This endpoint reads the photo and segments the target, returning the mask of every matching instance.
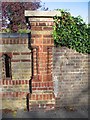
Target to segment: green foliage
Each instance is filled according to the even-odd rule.
[[[19,28],[18,33],[29,33],[31,31],[27,29],[20,29]]]
[[[28,29],[18,29],[17,33],[21,33],[19,34],[25,33],[29,33],[31,31]],[[11,29],[7,28],[2,30],[1,29],[0,33],[12,33]]]
[[[5,28],[5,29],[0,30],[0,33],[11,33],[11,30],[9,28]]]
[[[82,18],[80,16],[76,17],[75,17],[70,14],[71,13],[64,10],[59,9],[57,10],[61,12],[61,16],[55,16],[54,19],[54,23],[55,23],[53,27],[53,32],[54,42],[56,46],[66,46],[66,47],[74,49],[79,52],[84,53],[90,53],[90,25],[86,25]]]

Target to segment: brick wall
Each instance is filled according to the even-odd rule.
[[[3,98],[2,105],[3,109],[6,108],[10,108],[15,109],[20,108],[26,108],[27,102],[27,94],[30,93],[30,88],[32,89],[32,93],[31,95],[29,94],[29,103],[30,107],[38,106],[39,107],[44,107],[51,106],[51,107],[55,105],[59,107],[65,105],[73,104],[74,105],[87,104],[88,98],[87,90],[88,86],[88,63],[90,62],[89,58],[90,59],[89,55],[85,54],[78,53],[74,50],[69,49],[64,47],[60,48],[55,48],[54,46],[54,42],[52,36],[53,17],[54,16],[59,13],[57,12],[47,11],[41,12],[37,11],[26,11],[25,16],[28,17],[29,22],[31,27],[31,38],[26,34],[2,34],[2,36],[0,36],[0,68],[2,72],[1,71],[0,78],[0,85],[2,85],[2,100]],[[11,75],[9,78],[5,76],[5,69],[4,71],[5,64],[2,57],[3,54],[7,54],[10,57],[11,61],[11,66],[10,64],[11,70]],[[30,42],[31,44],[31,49],[30,46]]]
[[[4,72],[1,73],[3,74],[0,74],[0,84],[2,84],[2,105],[3,109],[6,108],[10,108],[14,109],[20,107],[20,108],[25,107],[26,107],[26,96],[29,91],[29,81],[31,77],[31,51],[32,50],[28,49],[28,35],[11,34],[2,34],[2,36],[0,38],[0,66],[3,66],[1,67],[0,68],[2,72],[4,68],[3,63],[2,56],[3,54],[7,54],[10,57],[11,61],[11,77],[6,77]]]
[[[54,92],[56,96],[56,105],[57,107],[66,106],[78,106],[83,105],[88,106],[88,85],[89,73],[88,75],[89,68],[90,56],[87,54],[83,54],[79,53],[74,50],[66,48],[67,47],[59,47],[55,48],[54,46],[53,51],[53,76],[54,88]]]
[[[2,84],[2,94],[3,104],[3,108],[11,108],[13,109],[26,107],[26,97],[29,92],[30,86],[32,90],[32,93],[29,99],[30,99],[29,104],[31,106],[37,105],[42,106],[44,107],[49,105],[52,106],[55,104],[55,97],[53,91],[52,71],[52,51],[51,47],[52,47],[54,43],[53,42],[52,33],[53,27],[52,29],[53,21],[53,17],[57,12],[54,13],[54,14],[51,12],[40,12],[37,17],[36,10],[34,13],[35,15],[33,16],[31,11],[30,13],[32,17],[29,17],[26,15],[27,16],[30,23],[31,29],[31,39],[27,37],[29,36],[27,35],[21,35],[15,34],[17,35],[11,34],[4,34],[0,39],[0,45],[1,43],[0,52],[1,64],[2,72],[1,77],[0,84]],[[4,71],[5,71],[5,64],[2,60],[2,56],[3,54],[7,54],[10,57],[11,61],[11,77],[7,78]],[[31,44],[32,48],[30,48],[30,42],[31,40]],[[33,64],[32,62],[33,59]]]
[[[32,81],[33,84],[35,84],[35,88],[32,88],[33,93],[32,94],[33,98],[36,93],[37,95],[36,100],[34,97],[33,99],[31,98],[30,102],[32,102],[40,104],[42,106],[49,106],[47,105],[53,106],[55,103],[55,97],[53,92],[53,88],[52,73],[52,46],[54,46],[54,40],[53,42],[52,32],[53,28],[52,27],[54,23],[53,22],[53,14],[52,14],[49,16],[47,16],[48,14],[45,15],[46,12],[40,12],[40,14],[37,12],[30,12],[30,14],[26,14],[26,18],[27,16],[31,27],[31,46],[34,48],[36,48],[36,51],[35,51],[37,54],[38,55],[34,54],[34,75]],[[32,100],[34,99],[35,101]],[[37,55],[37,59],[36,57]],[[50,15],[50,12],[49,13]],[[38,61],[35,61],[36,60]]]

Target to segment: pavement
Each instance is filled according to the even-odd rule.
[[[28,111],[23,109],[19,109],[15,111],[13,111],[13,112],[9,110],[9,112],[7,109],[7,112],[5,111],[2,112],[2,117],[3,119],[2,120],[6,118],[8,119],[6,120],[10,120],[10,118],[88,118],[88,107],[87,109],[84,105],[84,107],[80,107],[73,109],[69,109],[62,107],[64,108],[52,109],[47,109],[49,108],[44,109],[40,108],[42,109],[35,109]]]

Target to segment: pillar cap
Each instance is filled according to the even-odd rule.
[[[25,10],[25,17],[53,17],[57,15],[57,16],[61,16],[61,15],[60,11],[35,11]]]

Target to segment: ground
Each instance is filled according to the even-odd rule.
[[[21,111],[20,109],[16,111],[8,110],[3,110],[2,114],[2,118],[4,119],[1,120],[5,119],[4,118],[8,118],[6,119],[9,120],[11,118],[87,118],[88,120],[88,108],[85,107],[85,106],[81,106],[83,107],[80,107],[72,109],[64,108],[66,107],[55,109],[51,109],[51,110],[47,108],[48,109],[41,109],[43,108],[39,109],[33,109],[29,111],[25,110],[22,109]]]

